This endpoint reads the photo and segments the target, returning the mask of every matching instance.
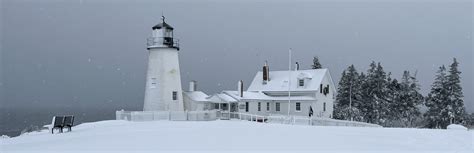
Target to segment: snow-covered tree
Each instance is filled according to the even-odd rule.
[[[385,91],[386,97],[387,105],[389,105],[390,109],[388,109],[386,113],[389,115],[386,122],[385,121],[385,126],[396,126],[398,125],[394,122],[398,122],[399,112],[401,110],[400,105],[400,101],[401,95],[400,97],[401,91],[401,85],[398,81],[397,79],[392,79],[390,73],[387,77],[387,88],[386,93]]]
[[[470,115],[466,113],[464,118],[465,120],[464,125],[467,127],[473,128],[474,126],[474,113],[471,113]]]
[[[380,125],[385,123],[388,117],[389,113],[388,114],[389,107],[388,105],[386,92],[387,90],[387,76],[380,63],[376,64],[375,62],[372,62],[363,82],[361,87],[362,93],[362,101],[360,109],[362,114],[364,114],[364,121],[371,123],[380,124]]]
[[[360,76],[354,66],[355,65],[350,65],[347,69],[343,71],[341,79],[338,85],[338,93],[336,97],[335,114],[336,119],[350,120],[359,119],[361,118],[359,107],[361,102],[361,92],[360,88],[361,84]]]
[[[449,70],[449,74],[447,74],[447,71],[444,65],[440,67],[440,70],[438,71],[430,93],[427,98],[425,104],[428,108],[428,110],[425,114],[428,124],[427,126],[433,128],[446,128],[450,124],[454,123],[459,124],[464,122],[465,112],[466,114],[463,99],[463,95],[462,88],[460,84],[460,76],[461,72],[457,69],[459,64],[455,58],[454,58]]]
[[[424,115],[427,121],[428,127],[433,128],[437,128],[446,127],[448,124],[449,119],[448,118],[448,112],[446,111],[447,107],[446,105],[448,102],[449,97],[448,96],[448,91],[446,87],[447,83],[447,79],[446,70],[445,66],[443,65],[438,70],[430,92],[427,97],[425,102],[425,106],[429,109],[428,110]]]
[[[395,126],[410,127],[414,126],[415,120],[419,118],[421,114],[419,110],[420,105],[423,103],[423,97],[420,92],[419,84],[415,76],[410,75],[409,71],[404,71],[400,84],[396,79],[392,80],[388,79],[389,84],[388,87],[388,98],[390,109],[390,126]]]
[[[461,80],[460,74],[462,73],[458,70],[458,66],[459,64],[456,59],[454,57],[453,62],[450,66],[449,73],[447,76],[447,87],[449,99],[448,108],[451,108],[448,113],[450,117],[449,120],[450,125],[454,123],[458,124],[463,122],[465,113],[465,110],[463,98],[463,94],[461,84]]]
[[[311,66],[312,69],[321,69],[322,67],[321,63],[320,62],[318,57],[316,56],[314,56],[313,59],[313,64]]]

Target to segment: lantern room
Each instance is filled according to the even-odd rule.
[[[148,46],[148,48],[157,47],[164,47],[177,48],[179,51],[179,46],[178,39],[174,39],[173,36],[173,30],[174,28],[165,22],[165,18],[166,17],[162,16],[162,22],[152,27],[153,32],[151,38],[148,38],[147,44]]]

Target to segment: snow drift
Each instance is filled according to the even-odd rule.
[[[117,120],[81,124],[76,126],[71,133],[51,134],[47,131],[35,132],[12,138],[0,139],[0,153],[23,152],[27,153],[48,152],[121,152],[125,153],[134,152],[224,152],[231,151],[244,152],[331,152],[335,153],[350,152],[414,152],[473,153],[473,131],[420,129],[383,128],[345,127],[317,126],[285,125],[281,124],[270,124],[241,121],[165,121],[133,122]]]
[[[451,125],[447,126],[447,129],[450,130],[465,130],[463,131],[469,130],[467,128],[461,125],[455,124],[449,124]]]

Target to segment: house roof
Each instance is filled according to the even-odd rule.
[[[217,93],[219,94],[215,94],[206,98],[209,101],[215,103],[223,103],[238,102],[238,100],[226,94],[222,93]]]
[[[332,84],[332,80],[329,73],[328,69],[309,69],[311,70],[286,71],[269,71],[269,81],[266,82],[266,85],[263,81],[263,75],[262,71],[257,72],[254,78],[247,91],[289,91],[287,90],[296,91],[318,91],[321,83],[323,79],[326,75],[329,76],[330,83]],[[303,79],[306,80],[303,87],[298,86],[298,80]],[[289,74],[291,74],[291,82],[289,82]],[[289,84],[291,85],[289,89]]]
[[[244,91],[243,96],[244,97],[240,97],[238,91],[223,91],[222,93],[227,95],[239,101],[252,100],[256,100],[275,101],[288,100],[288,96],[271,96],[264,94],[266,93],[258,92]],[[315,100],[315,98],[310,96],[290,96],[290,100],[301,101],[306,101]]]
[[[190,91],[186,92],[183,92],[184,96],[186,96],[190,98],[192,100],[198,102],[208,102],[209,100],[207,99],[208,95],[201,91]]]

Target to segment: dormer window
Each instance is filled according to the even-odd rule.
[[[299,79],[298,83],[299,81],[299,86],[302,87],[304,86],[304,79]]]

